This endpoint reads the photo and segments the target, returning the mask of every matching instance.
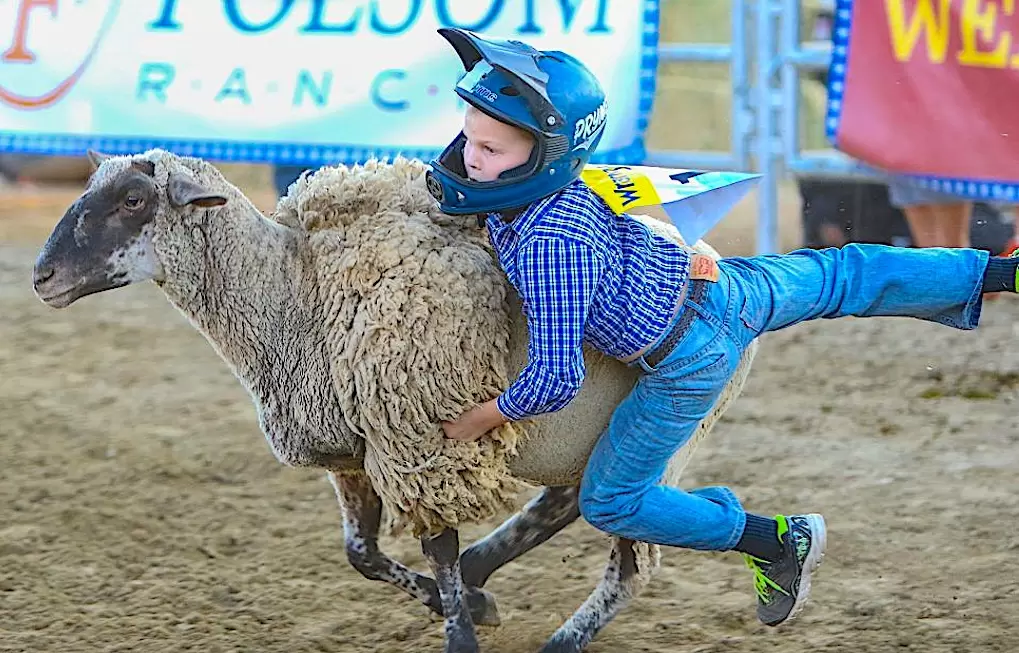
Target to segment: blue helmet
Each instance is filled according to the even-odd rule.
[[[456,91],[463,100],[495,119],[524,129],[534,137],[536,144],[527,163],[500,174],[497,180],[486,182],[471,181],[467,176],[463,155],[466,138],[462,131],[431,165],[427,178],[427,187],[444,212],[451,214],[473,214],[495,212],[523,206],[562,189],[578,178],[603,136],[607,117],[605,93],[593,73],[574,57],[559,51],[541,51],[515,40],[503,41],[485,40],[466,30],[443,28],[437,31],[450,42],[463,63],[465,71],[456,85]]]

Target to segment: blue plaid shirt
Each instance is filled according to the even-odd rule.
[[[505,223],[500,214],[488,214],[488,233],[507,277],[522,299],[529,329],[529,361],[518,377],[496,401],[501,413],[512,420],[559,410],[568,404],[580,390],[586,372],[582,347],[584,341],[609,356],[627,359],[662,336],[669,325],[689,272],[689,253],[626,215],[618,216],[579,178],[560,192],[533,203],[513,220]]]

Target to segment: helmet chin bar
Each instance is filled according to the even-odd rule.
[[[474,213],[479,215],[479,227],[483,221],[483,214],[508,210],[505,201],[499,201],[487,196],[493,191],[505,198],[515,185],[528,182],[541,172],[544,148],[534,147],[531,156],[525,164],[504,172],[497,180],[486,182],[473,181],[467,175],[463,159],[463,148],[466,138],[462,132],[431,165],[432,169],[427,171],[425,177],[426,188],[432,197],[441,204],[445,203],[447,212],[458,214]],[[487,199],[491,203],[487,208],[483,205],[470,210],[458,210],[454,208],[476,203],[479,198]]]

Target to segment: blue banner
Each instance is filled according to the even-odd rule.
[[[391,158],[397,154],[430,160],[459,132],[464,106],[452,89],[462,70],[458,57],[436,30],[443,26],[461,27],[491,38],[516,38],[542,49],[559,49],[575,55],[591,67],[606,89],[611,117],[594,163],[638,163],[645,157],[644,138],[655,92],[659,13],[657,0],[385,0],[330,2],[323,0],[11,0],[0,3],[0,151],[68,155],[82,155],[89,147],[108,153],[132,153],[155,147],[215,160],[310,165],[360,162],[372,156]]]

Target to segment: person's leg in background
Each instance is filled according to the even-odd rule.
[[[948,204],[920,204],[904,206],[902,208],[910,227],[914,242],[917,247],[947,247],[962,248],[971,246],[970,229],[972,202],[957,202]]]
[[[948,193],[923,189],[906,178],[894,176],[888,180],[889,197],[892,204],[902,210],[909,225],[914,246],[919,248],[938,247],[964,248],[971,246],[970,232],[973,202],[967,198]]]

